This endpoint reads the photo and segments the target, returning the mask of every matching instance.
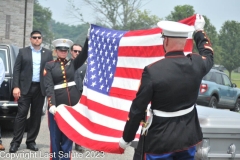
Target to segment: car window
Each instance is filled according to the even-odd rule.
[[[212,72],[208,72],[208,74],[206,74],[203,78],[203,80],[212,81],[211,79],[212,75]]]
[[[214,73],[215,77],[216,80],[214,81],[218,84],[221,84],[222,86],[223,82],[222,77],[220,73]]]
[[[7,54],[7,50],[5,49],[0,49],[0,57],[2,60],[4,64],[5,72],[5,73],[9,73],[8,64],[8,62],[7,57],[8,59]]]
[[[231,86],[231,82],[227,76],[223,74],[224,85],[227,86]]]

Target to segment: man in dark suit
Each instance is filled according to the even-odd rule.
[[[77,86],[78,89],[82,94],[83,90],[83,81],[85,76],[87,64],[86,62],[80,67],[79,67],[75,73],[75,75],[74,80]],[[72,57],[70,58],[74,59],[79,55],[82,50],[82,46],[79,44],[73,44],[71,47],[71,53]]]
[[[30,38],[31,46],[20,49],[14,66],[13,77],[13,95],[16,101],[18,99],[18,112],[14,124],[14,135],[9,151],[11,153],[15,153],[20,145],[24,134],[26,121],[30,106],[31,104],[30,115],[30,122],[28,127],[26,143],[28,149],[35,151],[38,151],[35,141],[39,132],[40,127],[43,104],[44,104],[45,92],[43,73],[44,67],[46,62],[53,60],[52,53],[50,50],[41,47],[42,40],[42,36],[40,31],[33,31]]]
[[[81,97],[83,90],[83,81],[85,76],[87,64],[86,65],[86,61],[82,66],[78,68],[75,72],[74,80],[78,89],[79,90],[81,95],[79,96]],[[79,44],[73,44],[71,47],[71,53],[72,57],[70,58],[74,59],[80,54],[82,50],[82,46]],[[80,152],[84,152],[84,148],[76,143],[75,144],[75,150],[79,151]]]

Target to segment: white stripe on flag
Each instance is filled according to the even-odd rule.
[[[160,34],[145,35],[141,36],[122,37],[120,41],[119,46],[151,46],[162,45],[163,43],[163,41],[161,37],[162,34],[158,33]]]
[[[115,77],[113,81],[112,87],[115,87],[123,89],[132,90],[134,91],[138,90],[139,85],[140,83],[140,79],[133,79],[125,78]]]
[[[153,58],[149,57],[118,57],[118,60],[117,67],[132,68],[144,69],[144,67],[152,63],[164,58],[163,56],[159,57],[151,57]]]
[[[132,101],[127,100],[119,98],[113,97],[111,97],[107,95],[102,94],[86,87],[85,85],[83,88],[83,95],[86,95],[88,99],[96,102],[109,107],[112,108],[124,111],[129,112],[129,109],[131,105]]]

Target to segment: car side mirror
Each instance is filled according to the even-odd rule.
[[[233,88],[236,88],[237,86],[234,82],[232,85]]]

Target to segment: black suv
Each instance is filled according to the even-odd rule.
[[[202,82],[200,86],[199,93],[197,100],[197,104],[202,105],[208,106],[214,108],[218,108],[229,109],[233,111],[239,112],[240,108],[240,89],[238,88],[237,88],[236,84],[232,83],[228,76],[223,72],[215,69],[211,69],[209,73],[202,79]]]
[[[12,86],[13,68],[18,52],[19,49],[17,47],[10,45],[0,44],[0,57],[3,61],[5,68],[5,78],[2,84],[1,83],[0,94],[0,120],[12,120],[15,118],[17,111],[17,102],[14,101],[14,98],[12,94]]]

